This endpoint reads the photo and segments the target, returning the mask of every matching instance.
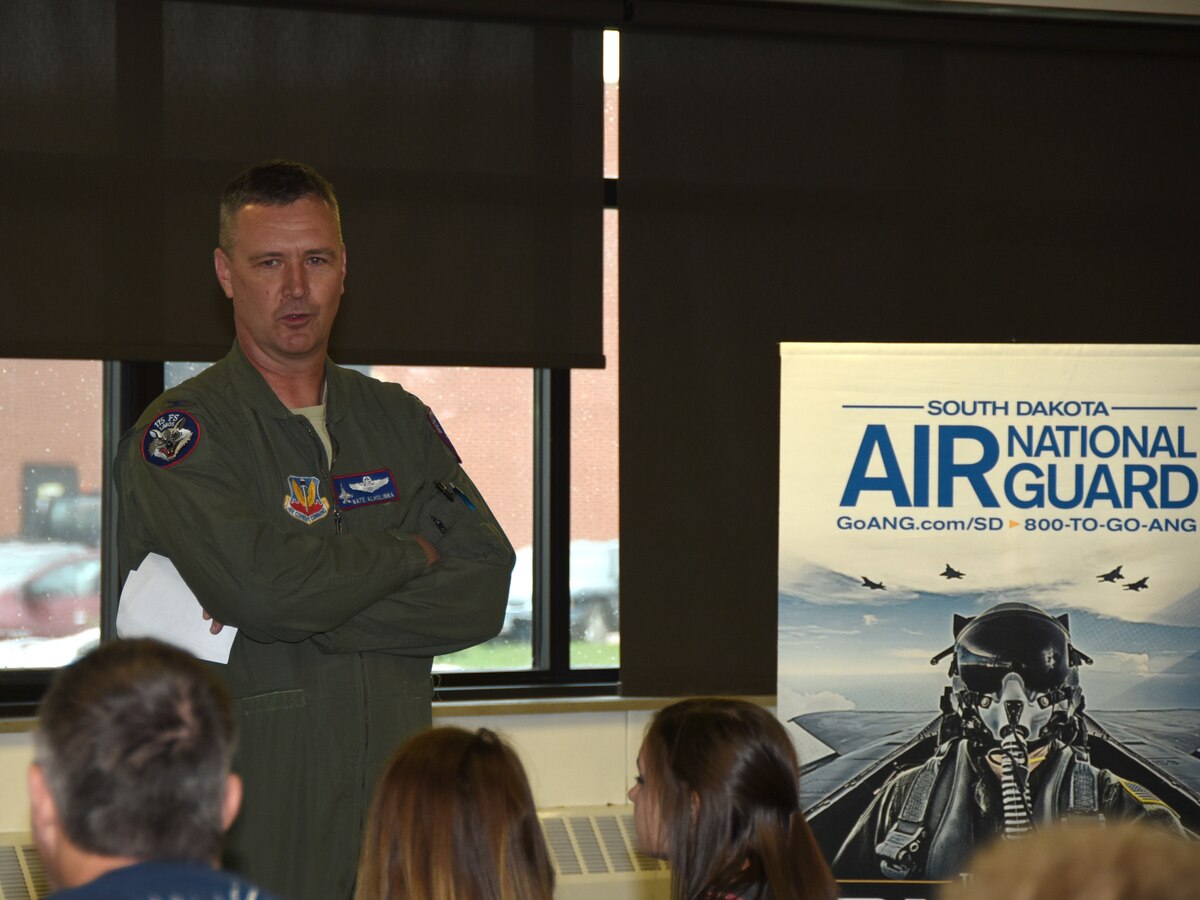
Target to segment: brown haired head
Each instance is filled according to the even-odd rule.
[[[454,726],[430,729],[407,740],[392,758],[376,790],[364,836],[355,900],[551,900],[555,878],[524,769],[515,752],[489,730],[468,731]]]
[[[774,900],[832,900],[837,894],[835,882],[800,809],[798,763],[795,751],[778,719],[759,706],[734,698],[687,699],[664,708],[651,721],[641,750],[649,801],[655,804],[661,828],[661,840],[672,869],[672,894],[678,900],[767,890]]]
[[[97,856],[145,859],[172,858],[211,862],[219,856],[223,832],[227,826],[226,794],[237,732],[228,690],[210,668],[182,650],[146,638],[106,643],[58,673],[40,704],[35,760],[53,797],[63,832],[78,849]]]

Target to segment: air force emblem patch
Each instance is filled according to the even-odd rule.
[[[200,428],[195,418],[189,414],[180,410],[167,410],[150,424],[143,435],[142,446],[143,458],[149,463],[161,468],[171,467],[183,461],[197,446],[200,434]]]
[[[398,494],[394,479],[390,470],[385,469],[372,472],[347,475],[334,477],[334,493],[337,499],[337,505],[341,508],[349,508],[397,500]]]
[[[320,495],[319,478],[314,476],[298,476],[292,475],[287,477],[288,494],[284,498],[284,509],[286,513],[304,524],[313,524],[326,516],[329,511],[329,501]]]

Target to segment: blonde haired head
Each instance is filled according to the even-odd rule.
[[[1140,822],[1107,825],[1083,824],[1049,826],[1018,840],[998,840],[983,847],[968,866],[969,878],[942,891],[941,900],[1151,900],[1190,900],[1200,893],[1200,845]]]

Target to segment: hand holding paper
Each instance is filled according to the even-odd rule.
[[[120,638],[151,637],[187,650],[200,659],[223,664],[227,663],[237,628],[223,625],[215,634],[210,629],[209,616],[169,559],[158,554],[150,553],[138,568],[130,572],[120,597],[117,619],[117,633]]]

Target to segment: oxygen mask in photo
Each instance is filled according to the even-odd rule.
[[[971,743],[977,764],[991,768],[999,777],[1004,811],[1004,835],[1016,838],[1029,830],[1032,816],[1028,784],[1030,771],[1044,755],[1052,738],[1074,744],[1086,734],[1082,724],[1083,695],[1079,685],[1078,666],[1091,660],[1071,646],[1067,616],[1055,617],[1026,603],[1002,603],[973,618],[954,616],[955,644],[932,662],[953,654],[947,712],[957,717],[963,733]]]

